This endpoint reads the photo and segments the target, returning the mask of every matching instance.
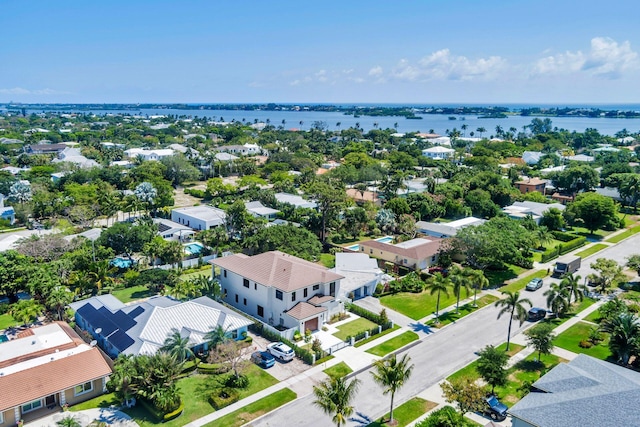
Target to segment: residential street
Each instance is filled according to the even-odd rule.
[[[491,305],[464,318],[455,324],[448,326],[437,332],[421,338],[418,344],[407,350],[415,366],[411,380],[396,394],[396,407],[475,359],[475,352],[489,344],[498,345],[506,340],[508,316],[496,319],[499,309]],[[331,418],[324,414],[312,404],[314,399],[313,395],[307,395],[254,422],[251,426],[268,426],[272,427],[291,426],[332,426]],[[348,426],[363,426],[388,412],[389,397],[382,395],[380,387],[373,382],[369,369],[355,376],[362,382],[354,403],[356,413]],[[592,271],[588,265],[600,257],[613,259],[622,264],[626,261],[626,257],[635,252],[640,252],[640,233],[616,245],[601,251],[583,261],[582,267],[578,272],[583,278]],[[553,279],[545,279],[544,287],[534,292],[523,291],[536,307],[546,307],[544,293]],[[512,336],[531,325],[529,321],[521,326],[514,321]]]

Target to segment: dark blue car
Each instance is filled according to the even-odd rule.
[[[272,367],[275,363],[275,359],[269,352],[263,351],[256,351],[251,356],[251,360],[259,366],[265,369]]]
[[[486,404],[483,412],[491,418],[492,420],[500,422],[506,419],[508,407],[499,401],[493,394],[485,398],[485,402]]]

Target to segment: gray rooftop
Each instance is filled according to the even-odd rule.
[[[531,425],[540,427],[603,426],[640,426],[640,418],[637,411],[637,406],[640,401],[640,373],[580,353],[572,362],[558,365],[532,385],[543,392],[531,392],[509,410],[510,415]]]

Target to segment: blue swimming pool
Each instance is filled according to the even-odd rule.
[[[393,241],[393,237],[391,236],[387,236],[375,239],[375,241],[383,243],[392,243]],[[353,251],[359,251],[359,244],[354,244],[346,247],[344,248]]]
[[[117,257],[112,260],[111,260],[110,264],[117,267],[121,269],[126,269],[131,267],[134,263],[135,262],[127,258],[119,257]]]
[[[195,242],[184,245],[184,250],[186,254],[191,255],[195,255],[200,253],[204,250],[204,246],[200,243],[198,242]]]
[[[0,343],[7,342],[9,340],[7,336],[8,335],[3,334],[0,334]]]

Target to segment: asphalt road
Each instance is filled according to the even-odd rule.
[[[406,351],[415,365],[412,376],[405,386],[397,392],[395,402],[396,407],[472,361],[476,358],[475,352],[490,344],[498,345],[506,341],[508,325],[508,316],[497,319],[499,309],[492,305],[478,311],[447,327],[424,338],[415,346]],[[290,426],[332,426],[331,418],[312,404],[314,399],[313,395],[308,395],[267,415],[251,424],[253,426],[275,427]],[[356,376],[361,382],[358,393],[353,403],[356,412],[347,426],[364,426],[388,412],[390,399],[382,395],[381,388],[373,382],[370,370],[366,370]],[[640,253],[640,233],[612,247],[606,249],[584,260],[578,274],[584,277],[592,272],[589,264],[599,258],[611,258],[624,265],[628,256],[634,253]],[[554,279],[545,279],[544,287],[534,292],[524,292],[526,297],[530,299],[534,306],[546,307],[544,293]],[[531,325],[529,321],[521,326],[515,320],[512,330],[512,337]]]

